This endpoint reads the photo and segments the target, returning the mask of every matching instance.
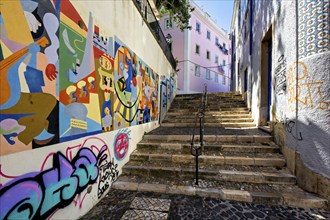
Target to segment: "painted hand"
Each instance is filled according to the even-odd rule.
[[[24,11],[24,14],[27,20],[30,30],[31,31],[35,33],[36,33],[39,27],[41,27],[42,24],[37,20],[33,14],[27,11]]]
[[[56,68],[54,64],[48,64],[45,71],[47,78],[52,81],[56,79],[57,77],[58,71],[56,71]]]

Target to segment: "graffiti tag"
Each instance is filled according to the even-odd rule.
[[[55,153],[53,156],[53,168],[44,171],[38,174],[34,173],[28,173],[4,185],[0,190],[0,219],[36,219],[45,218],[54,212],[56,209],[65,207],[71,203],[76,195],[80,194],[88,185],[95,183],[99,174],[99,170],[98,163],[105,161],[107,157],[105,153],[107,146],[103,146],[97,157],[90,148],[81,148],[71,162],[60,152]]]
[[[302,141],[303,139],[301,132],[298,132],[297,135],[297,137],[294,133],[295,129],[297,129],[296,126],[296,122],[292,120],[289,120],[287,117],[285,120],[285,125],[287,132],[291,134],[293,138],[299,141]]]

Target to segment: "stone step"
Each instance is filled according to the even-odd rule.
[[[255,156],[252,155],[248,156],[242,156],[220,155],[205,155],[207,154],[199,156],[199,161],[201,165],[230,165],[253,166],[265,166],[276,167],[280,168],[285,166],[286,162],[284,158],[279,155],[272,154],[270,155],[264,155],[260,154]],[[145,152],[141,151],[134,151],[130,157],[130,161],[139,161],[144,162],[149,161],[153,162],[154,161],[162,161],[172,163],[193,164],[196,158],[190,154],[175,154],[163,153],[160,151],[156,151],[152,153]]]
[[[277,146],[273,143],[255,144],[250,144],[246,143],[243,145],[233,145],[225,144],[227,145],[215,144],[205,144],[204,146],[204,150],[212,152],[215,151],[221,152],[225,154],[226,153],[236,152],[241,153],[252,153],[256,154],[261,153],[279,153],[279,147]],[[137,149],[153,151],[158,150],[168,150],[172,152],[172,153],[179,152],[190,152],[190,144],[174,143],[165,143],[161,142],[155,143],[150,143],[143,141],[137,144]]]
[[[206,117],[205,119],[205,123],[238,123],[251,122],[255,121],[251,118],[214,118]],[[165,119],[161,122],[164,123],[171,123],[174,121],[177,123],[195,123],[196,121],[196,115],[195,118],[187,118],[181,119],[183,118],[169,119]],[[199,122],[199,118],[197,118],[197,122]]]
[[[225,119],[230,118],[228,119],[235,118],[245,118],[250,119],[251,117],[251,115],[249,114],[241,114],[229,115],[223,114],[221,115],[205,114],[205,119],[215,119],[219,120],[221,119]],[[173,114],[165,117],[165,119],[194,119],[196,118],[196,114],[182,115],[173,115]]]
[[[228,107],[220,107],[222,108],[210,109],[206,109],[206,112],[220,111],[224,111],[239,112],[249,112],[249,109],[245,107],[232,107],[234,108]],[[170,108],[168,112],[187,112],[191,113],[193,111],[197,111],[199,109],[199,105],[198,107],[192,108],[178,109],[174,108]]]
[[[250,116],[250,111],[246,110],[244,111],[205,111],[205,115],[219,116],[219,117],[223,115],[230,115],[245,114],[249,114]],[[194,115],[198,112],[186,111],[173,111],[171,112],[167,112],[167,116],[174,115],[178,115],[176,116],[183,115]]]
[[[230,143],[267,143],[271,142],[273,138],[272,137],[271,135],[204,135],[203,138],[205,144],[209,144]],[[190,143],[191,141],[192,136],[190,135],[145,135],[143,139],[143,141],[150,143],[151,142],[157,142],[178,143]],[[195,135],[195,142],[199,141],[199,135]]]
[[[237,184],[231,183],[227,185],[231,188],[221,187],[205,187],[199,184],[199,186],[193,185],[189,182],[183,182],[183,184],[179,182],[173,184],[166,182],[166,179],[159,181],[159,179],[155,180],[140,180],[139,177],[132,176],[128,177],[122,174],[117,181],[112,184],[113,189],[148,192],[171,194],[181,194],[192,196],[197,196],[215,198],[244,202],[247,202],[259,204],[289,206],[305,208],[320,209],[327,209],[328,201],[313,194],[304,192],[298,189],[294,186],[284,185],[284,188],[280,185],[275,185],[265,184],[269,192],[265,191],[261,184],[254,184],[258,186],[250,188],[253,184],[248,185],[247,189],[243,189],[242,184],[238,184],[238,189],[230,189]]]
[[[241,123],[235,122],[237,123],[232,122],[228,122],[214,123],[207,122],[203,124],[206,127],[219,127],[236,128],[241,128],[252,127],[256,127],[256,125],[255,123],[247,122],[239,122]],[[161,126],[164,127],[195,127],[195,123],[186,123],[180,122],[182,123],[162,123]],[[199,127],[199,126],[198,122],[196,126]]]
[[[265,183],[278,184],[296,184],[296,179],[293,175],[286,173],[278,171],[267,171],[267,169],[262,168],[260,172],[255,172],[253,171],[259,167],[253,167],[252,171],[241,171],[226,169],[221,169],[221,166],[216,167],[214,166],[206,166],[206,168],[200,166],[198,175],[202,179],[213,180],[227,182],[254,183],[260,183],[267,184]],[[142,176],[165,177],[165,176],[173,178],[186,179],[190,179],[194,177],[195,173],[195,167],[192,163],[189,167],[188,165],[182,166],[182,164],[172,163],[167,162],[165,163],[153,162],[149,161],[142,164],[138,164],[131,161],[124,166],[122,170],[123,174],[128,175]]]

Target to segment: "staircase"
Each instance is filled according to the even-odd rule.
[[[208,94],[205,118],[204,147],[203,155],[199,156],[199,185],[195,186],[195,157],[190,154],[190,146],[192,131],[195,124],[196,113],[201,103],[201,94],[187,95],[177,95],[173,102],[169,111],[160,127],[145,135],[142,141],[137,145],[137,149],[130,155],[130,160],[123,168],[122,174],[112,187],[118,189],[132,190],[179,194],[193,195],[256,203],[291,206],[309,208],[317,208],[328,209],[328,201],[310,193],[305,192],[296,185],[296,178],[286,169],[286,162],[278,146],[272,141],[273,137],[257,128],[241,95],[233,92],[226,93],[212,93]],[[195,130],[199,131],[198,122]]]

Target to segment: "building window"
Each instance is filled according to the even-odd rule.
[[[210,41],[211,36],[211,32],[209,31],[207,31],[207,39],[209,39]]]
[[[196,54],[200,54],[200,46],[196,44],[195,51]]]
[[[215,63],[218,64],[219,60],[219,58],[216,54],[215,56]]]
[[[199,34],[200,32],[200,23],[198,22],[196,22],[196,30]]]
[[[222,78],[222,84],[225,85],[226,85],[226,79],[224,75]]]
[[[224,59],[223,61],[223,67],[227,66],[226,65],[226,61]]]
[[[206,58],[209,59],[210,59],[210,51],[207,50],[206,54]]]
[[[217,37],[215,37],[215,45],[218,46],[219,44],[219,38]]]
[[[165,29],[172,29],[173,27],[173,26],[172,22],[170,18],[166,18],[168,19],[165,19]]]
[[[196,65],[195,66],[195,76],[198,76],[199,78],[200,74],[200,66]]]
[[[223,44],[223,48],[226,48],[226,44],[224,42]]]
[[[218,73],[215,73],[215,82],[218,83]]]
[[[206,69],[206,79],[210,80],[210,70],[208,69]]]

